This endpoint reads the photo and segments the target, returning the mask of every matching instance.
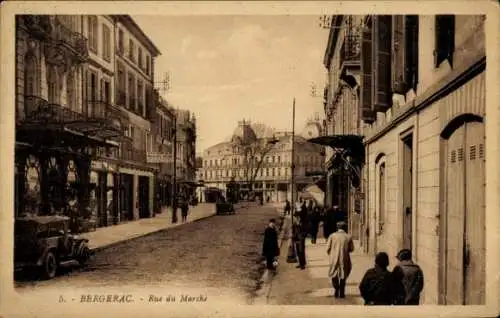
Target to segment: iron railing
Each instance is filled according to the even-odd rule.
[[[132,161],[142,163],[146,163],[147,156],[146,151],[145,149],[139,149],[133,146],[132,143],[126,142],[120,144],[120,158],[123,160]]]
[[[86,119],[90,121],[103,121],[108,123],[109,125],[118,130],[123,130],[122,124],[125,118],[125,116],[119,108],[113,105],[108,102],[99,100],[92,100],[87,102]]]
[[[88,56],[88,41],[86,37],[82,33],[76,32],[72,30],[67,27],[57,18],[55,20],[55,26],[52,31],[53,40],[58,42],[64,45],[71,50],[72,50],[76,57],[85,60]]]
[[[361,48],[361,44],[362,26],[354,22],[352,17],[348,17],[346,23],[345,32],[345,36],[340,52],[340,66],[346,61],[356,61],[360,59]]]
[[[81,120],[85,120],[84,115],[69,108],[55,103],[50,103],[46,100],[38,96],[24,96],[24,121],[31,121],[56,122],[58,123],[63,122],[72,122]]]

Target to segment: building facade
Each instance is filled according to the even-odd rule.
[[[185,194],[189,197],[195,194],[196,180],[196,120],[194,115],[190,111],[177,109],[176,111],[176,144],[177,148],[176,153],[176,180],[178,192]]]
[[[324,135],[339,138],[349,138],[353,136],[359,136],[361,140],[363,126],[362,115],[359,109],[359,91],[361,72],[360,68],[361,56],[361,34],[363,23],[363,16],[347,16],[339,15],[332,18],[332,24],[323,62],[328,72],[328,78],[324,93],[325,124]],[[356,158],[350,155],[351,149],[341,144],[326,148],[326,164],[327,172],[326,181],[325,206],[330,207],[336,205],[348,213],[348,221],[349,231],[356,240],[361,236],[361,225],[362,203],[360,199],[361,185],[360,176],[363,156]],[[348,162],[353,163],[357,161],[358,165],[347,165]],[[349,142],[348,147],[354,145]]]
[[[394,256],[400,248],[411,248],[415,259],[421,266],[426,277],[422,301],[426,304],[484,304],[485,298],[485,121],[485,69],[486,65],[484,16],[465,15],[371,16],[357,17],[362,24],[360,51],[360,75],[356,80],[358,107],[353,105],[363,122],[362,131],[365,154],[362,182],[364,198],[362,242],[366,251],[372,253],[383,251]]]
[[[155,112],[156,104],[153,99],[153,62],[159,51],[129,16],[60,15],[54,16],[23,15],[16,18],[16,211],[16,215],[35,214],[65,214],[71,216],[75,231],[85,231],[92,227],[106,226],[153,215],[154,176],[157,168],[147,163],[146,154],[153,144],[151,121]],[[67,206],[74,196],[75,206]]]
[[[276,132],[273,137],[261,137],[256,135],[249,122],[241,121],[236,128],[230,141],[220,143],[205,150],[203,154],[203,165],[198,177],[203,181],[205,188],[213,187],[226,191],[228,183],[233,179],[238,186],[242,198],[251,194],[268,199],[272,202],[283,202],[291,199],[291,176],[292,134],[288,132]],[[314,182],[313,175],[323,171],[324,161],[323,147],[309,143],[303,136],[295,136],[295,172],[296,190],[300,191],[306,186]]]
[[[171,206],[172,202],[173,188],[173,153],[174,135],[175,111],[173,107],[154,90],[155,97],[154,100],[157,101],[156,114],[152,127],[154,131],[154,137],[152,149],[148,154],[148,162],[157,165],[156,186],[155,212],[160,213],[164,207]]]

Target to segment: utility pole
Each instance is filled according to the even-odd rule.
[[[292,118],[292,142],[291,157],[292,155],[291,162],[291,197],[292,209],[295,209],[295,198],[294,194],[295,186],[295,98],[293,99]]]
[[[173,179],[172,200],[172,223],[177,223],[177,181],[176,183],[177,175],[177,121],[177,113],[178,112],[174,111],[174,120],[173,127],[174,125],[173,132],[174,133],[173,140]]]

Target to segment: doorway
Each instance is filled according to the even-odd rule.
[[[103,171],[98,171],[98,184],[96,189],[97,207],[98,223],[98,227],[105,227],[108,225],[107,222],[108,217],[107,214],[107,190],[106,192],[107,184],[107,173]]]
[[[149,200],[149,177],[145,176],[139,176],[139,196],[138,200],[139,208],[139,217],[142,218],[146,218],[150,217]]]
[[[485,298],[485,170],[484,143],[484,123],[475,121],[465,123],[453,131],[446,142],[445,160],[446,186],[445,202],[446,210],[444,238],[445,257],[444,261],[445,273],[445,301],[447,305],[479,305],[484,304]]]
[[[403,178],[402,183],[403,199],[402,197],[403,209],[403,227],[402,236],[403,240],[402,244],[404,249],[412,249],[413,237],[412,217],[413,207],[412,203],[413,175],[412,163],[413,161],[413,134],[411,133],[402,139],[403,148],[402,161],[402,167],[403,171],[402,176]]]

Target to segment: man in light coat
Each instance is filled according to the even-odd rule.
[[[345,298],[345,289],[346,281],[352,269],[350,254],[354,249],[353,241],[351,235],[347,234],[347,223],[342,221],[337,223],[337,231],[329,236],[327,242],[327,253],[329,256],[329,260],[330,266],[328,275],[332,282],[333,287],[335,291],[333,295],[337,298]]]

